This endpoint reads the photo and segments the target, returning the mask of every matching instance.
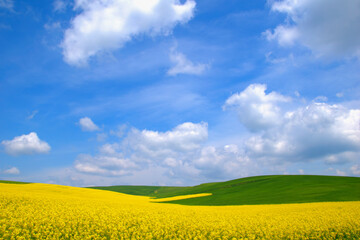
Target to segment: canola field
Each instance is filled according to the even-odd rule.
[[[153,202],[149,197],[134,196],[107,191],[43,184],[8,184],[0,183],[0,239],[360,239],[360,202],[317,203],[243,206],[186,206]]]

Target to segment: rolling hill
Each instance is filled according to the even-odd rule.
[[[191,187],[171,187],[149,186],[124,186],[92,187],[92,188],[112,191],[135,195],[148,196],[158,198],[162,198],[201,193],[213,193],[210,196],[171,201],[167,202],[186,205],[243,205],[266,204],[300,203],[317,202],[352,201],[360,201],[360,177],[354,177],[325,176],[307,175],[270,175],[268,176],[261,176],[242,178],[224,182],[207,183]]]
[[[13,184],[30,184],[27,182],[23,182],[15,181],[1,180],[0,179],[0,183]]]

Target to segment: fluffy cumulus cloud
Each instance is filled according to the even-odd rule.
[[[4,174],[15,175],[16,175],[20,174],[20,172],[18,168],[14,167],[7,169],[3,171]]]
[[[298,42],[314,51],[317,54],[321,56],[342,57],[351,57],[355,56],[360,57],[360,33],[358,24],[360,21],[360,2],[357,0],[345,0],[341,1],[335,0],[319,0],[315,1],[309,0],[284,0],[280,1],[270,1],[272,11],[274,11],[286,14],[287,18],[283,24],[279,25],[273,30],[266,31],[265,34],[269,40],[276,40],[281,46],[291,45]]]
[[[329,104],[317,101],[313,101],[305,106],[298,107],[290,111],[281,110],[280,106],[276,104],[279,100],[288,99],[277,93],[271,93],[274,97],[264,98],[259,107],[258,97],[249,98],[238,98],[242,95],[246,95],[249,89],[260,88],[262,97],[269,95],[262,95],[265,85],[252,85],[241,93],[231,96],[226,103],[238,106],[236,109],[239,115],[243,114],[240,120],[250,131],[254,130],[253,125],[248,123],[260,121],[261,123],[265,122],[266,128],[261,128],[263,131],[253,135],[246,140],[244,150],[249,158],[267,161],[290,162],[306,162],[312,160],[321,159],[328,163],[337,163],[351,161],[359,157],[360,149],[360,131],[359,127],[360,117],[360,109],[350,109],[338,104]],[[263,111],[261,105],[265,105],[268,111]]]
[[[273,40],[277,40],[278,44],[281,46],[290,46],[294,45],[295,41],[297,40],[299,36],[299,32],[297,28],[295,27],[288,27],[281,25],[279,26],[277,26],[272,32],[269,30],[265,31],[264,35],[266,36],[267,40],[271,41]]]
[[[131,174],[148,169],[164,169],[169,178],[179,179],[183,181],[185,179],[198,180],[205,177],[208,179],[217,179],[242,176],[246,174],[244,166],[249,164],[249,159],[245,158],[236,145],[229,144],[222,147],[207,146],[206,141],[208,137],[208,130],[207,123],[195,123],[187,122],[177,126],[173,129],[165,132],[160,132],[148,130],[144,130],[132,129],[124,139],[120,143],[104,144],[100,149],[98,155],[94,156],[86,155],[80,155],[75,162],[75,169],[80,172],[99,175],[114,176],[119,176]]]
[[[115,176],[120,176],[129,174],[131,170],[137,169],[139,167],[130,160],[123,157],[121,153],[107,154],[109,153],[103,153],[97,156],[84,155],[79,156],[75,163],[75,169],[80,172],[98,175]]]
[[[79,124],[80,126],[83,131],[98,131],[99,129],[99,128],[90,118],[86,117],[79,119]]]
[[[239,93],[233,95],[225,101],[224,109],[235,109],[238,113],[239,118],[242,124],[247,127],[250,131],[255,132],[261,131],[280,124],[281,122],[281,109],[276,103],[290,101],[290,99],[275,92],[272,92],[268,94],[265,91],[267,86],[263,84],[252,84],[243,91]]]
[[[140,131],[135,129],[130,133],[127,139],[127,144],[137,153],[137,157],[142,158],[145,160],[157,159],[161,160],[167,157],[171,157],[175,155],[180,152],[189,152],[197,150],[201,145],[208,137],[207,123],[202,123],[196,124],[189,122],[187,122],[179,125],[170,131],[164,132],[159,132],[155,131],[145,130]]]
[[[229,144],[222,147],[208,146],[202,148],[200,153],[198,157],[194,159],[193,164],[197,170],[198,168],[202,175],[209,179],[220,179],[237,178],[246,176],[250,175],[252,170],[256,169],[257,162],[251,162],[249,158],[245,156],[242,150],[240,150],[238,146],[233,144]]]
[[[140,130],[133,128],[124,139],[121,143],[106,144],[101,147],[98,155],[94,157],[87,155],[81,155],[75,163],[75,167],[78,171],[90,173],[120,175],[127,174],[129,170],[133,170],[147,167],[150,165],[158,165],[172,157],[177,157],[183,153],[188,154],[195,151],[200,148],[200,144],[207,139],[207,123],[196,124],[188,122],[182,124],[167,132],[161,132],[146,130]]]
[[[152,178],[166,178],[167,184],[169,179],[174,183],[191,184],[207,181],[222,180],[262,174],[285,172],[288,166],[294,168],[296,172],[303,174],[302,166],[311,162],[316,162],[322,165],[336,164],[336,170],[340,166],[353,166],[347,170],[339,169],[358,176],[359,167],[356,161],[360,156],[360,109],[352,109],[340,104],[331,104],[323,102],[324,98],[317,98],[313,101],[307,102],[302,99],[292,99],[279,93],[266,91],[266,85],[260,84],[252,84],[242,91],[229,97],[224,104],[224,108],[237,113],[240,121],[248,131],[237,144],[209,143],[207,122],[198,123],[186,122],[179,125],[170,130],[161,132],[150,130],[129,129],[117,142],[103,144],[96,155],[80,154],[74,163],[74,169],[80,174],[91,175],[95,177],[112,177],[119,176],[123,179],[128,179],[134,176],[139,176],[144,172],[150,173],[154,171],[161,175]]]
[[[83,65],[87,63],[88,58],[104,51],[111,51],[120,48],[134,37],[145,34],[153,36],[158,35],[169,34],[177,24],[189,21],[193,16],[196,3],[194,0],[186,0],[183,4],[178,0],[75,0],[75,9],[82,11],[71,21],[71,27],[65,31],[65,35],[62,43],[64,59],[67,63],[75,65]]]
[[[27,135],[24,135],[18,136],[11,140],[5,140],[0,143],[4,146],[6,153],[7,153],[11,155],[20,155],[41,154],[50,152],[50,148],[49,144],[39,139],[39,138],[35,132],[32,132]]]
[[[345,161],[348,159],[345,153],[360,151],[360,131],[358,127],[360,116],[360,110],[353,110],[345,109],[340,106],[323,103],[313,103],[307,106],[288,113],[284,116],[283,122],[281,127],[272,129],[268,131],[263,135],[254,137],[249,140],[247,144],[249,150],[252,156],[285,159],[289,161],[306,161],[321,158],[330,163]]]
[[[194,63],[187,59],[185,55],[179,52],[173,51],[171,51],[170,55],[170,59],[174,66],[173,66],[169,69],[167,73],[172,76],[180,74],[188,74],[199,75],[203,73],[208,67],[208,65],[199,63],[194,64]]]

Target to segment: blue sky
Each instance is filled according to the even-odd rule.
[[[77,186],[125,184],[171,185],[191,185],[212,181],[218,181],[263,174],[315,174],[360,176],[360,5],[358,0],[276,1],[210,0],[74,0],[35,1],[0,0],[0,143],[0,178],[5,179],[62,184]]]

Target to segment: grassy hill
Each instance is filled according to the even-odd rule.
[[[1,180],[0,179],[0,183],[13,184],[30,184],[27,182],[23,182],[15,181]]]
[[[242,205],[265,204],[299,203],[314,202],[347,201],[360,201],[360,178],[356,177],[323,176],[303,175],[274,175],[272,176],[261,176],[242,178],[224,182],[207,183],[191,187],[170,187],[148,186],[121,186],[99,187],[92,187],[92,188],[112,191],[136,195],[150,196],[158,198],[172,197],[175,196],[202,193],[212,193],[211,196],[172,201],[168,203],[174,203],[188,205]]]

